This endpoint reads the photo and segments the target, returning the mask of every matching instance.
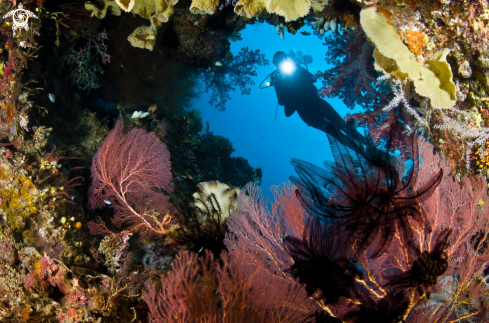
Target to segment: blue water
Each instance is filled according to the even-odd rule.
[[[196,107],[202,111],[204,122],[208,121],[210,125],[210,131],[230,139],[236,150],[233,156],[241,156],[247,159],[252,167],[263,167],[263,178],[262,189],[269,197],[269,186],[274,185],[279,185],[287,181],[290,175],[294,175],[295,171],[290,164],[290,158],[295,157],[320,165],[326,160],[333,160],[327,137],[324,133],[305,124],[296,113],[289,118],[285,117],[284,108],[279,105],[276,122],[274,121],[277,105],[276,91],[272,87],[261,90],[258,87],[262,80],[275,69],[274,64],[263,67],[258,67],[255,84],[252,88],[251,94],[242,96],[239,91],[233,92],[224,112],[218,111],[208,103],[210,95],[205,93],[196,103]],[[274,26],[259,23],[249,26],[241,32],[243,40],[232,43],[231,51],[235,56],[243,46],[253,50],[258,49],[271,62],[274,52],[281,50],[287,53],[291,49],[295,49],[313,57],[313,63],[308,65],[310,72],[323,71],[332,67],[325,62],[324,58],[327,47],[323,46],[322,41],[313,35],[305,36],[298,33],[294,35],[287,33],[283,41],[276,32]],[[326,99],[343,116],[352,112],[338,99]],[[323,83],[319,81],[315,84],[319,89]],[[306,30],[312,32],[310,26],[300,30]]]

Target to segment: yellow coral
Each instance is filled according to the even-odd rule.
[[[236,4],[234,8],[235,13],[250,18],[254,16],[260,12],[264,9],[264,5],[261,1],[251,0],[239,0]]]
[[[130,35],[128,39],[134,47],[137,47],[152,50],[154,47],[156,36],[156,31],[161,24],[168,21],[173,11],[173,5],[179,1],[177,0],[103,0],[105,4],[104,10],[100,10],[89,2],[85,4],[86,9],[93,11],[92,15],[101,18],[105,17],[107,9],[112,8],[114,15],[120,15],[122,10],[140,15],[143,18],[150,20],[151,24],[151,27],[143,26],[139,27]]]
[[[213,14],[217,8],[219,4],[219,0],[192,0],[191,6],[190,7],[190,11],[195,14]]]
[[[105,8],[100,9],[96,6],[94,5],[90,2],[86,2],[85,5],[85,9],[89,11],[92,11],[91,17],[96,17],[100,19],[101,19],[105,18],[107,11],[109,11],[113,14],[117,16],[121,16],[121,12],[120,8],[115,1],[111,0],[105,0],[104,7]]]
[[[312,0],[311,7],[314,11],[319,12],[321,12],[324,8],[327,4],[328,6],[328,0]]]
[[[133,47],[148,49],[152,51],[156,42],[156,31],[150,26],[140,26],[130,35],[128,36],[128,40]]]
[[[401,40],[395,28],[387,23],[387,19],[382,14],[378,13],[371,9],[363,9],[360,14],[360,22],[367,36],[376,47],[374,53],[376,69],[399,79],[403,80],[407,78],[413,81],[415,89],[418,94],[431,99],[431,105],[435,108],[450,108],[455,104],[456,96],[456,90],[450,66],[446,59],[450,49],[444,49],[438,52],[431,57],[424,66],[417,62],[414,55],[404,44]]]
[[[166,11],[170,5],[169,5],[163,0],[138,0],[135,4],[131,11],[133,13],[138,14],[142,17],[146,19],[150,19],[153,14],[161,12]]]
[[[310,7],[310,0],[290,0],[286,1],[282,0],[263,0],[264,5],[268,12],[277,14],[284,17],[286,22],[293,21],[308,14]]]
[[[7,181],[0,189],[0,196],[1,200],[0,205],[1,213],[12,229],[23,228],[26,219],[37,212],[35,205],[37,201],[37,191],[34,185],[30,179],[22,175],[15,175],[9,178],[8,174],[9,170],[3,167],[0,167],[0,180]]]
[[[135,0],[115,0],[115,1],[119,6],[122,9],[127,12],[130,12],[134,6],[135,2]]]

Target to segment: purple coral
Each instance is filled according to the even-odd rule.
[[[214,68],[204,71],[204,78],[206,85],[206,92],[212,90],[211,98],[209,103],[216,106],[219,111],[224,111],[226,102],[230,99],[229,91],[235,91],[238,86],[242,95],[248,95],[252,92],[249,86],[255,84],[251,77],[257,76],[256,66],[265,66],[270,63],[259,50],[251,50],[247,47],[243,47],[237,55],[231,58],[225,58],[222,62],[218,62]]]

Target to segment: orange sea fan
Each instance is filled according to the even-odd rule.
[[[410,51],[414,53],[414,54],[418,56],[422,54],[422,47],[427,44],[427,39],[424,33],[419,31],[413,30],[411,27],[410,29],[404,32],[404,37]]]

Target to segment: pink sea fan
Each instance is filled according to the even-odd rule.
[[[116,126],[109,134],[93,158],[91,170],[92,183],[89,189],[89,207],[92,209],[104,207],[108,204],[116,211],[112,222],[119,227],[123,225],[129,226],[126,229],[132,232],[139,231],[143,236],[162,235],[168,231],[165,227],[170,221],[170,215],[161,216],[167,211],[168,197],[163,191],[168,193],[173,191],[173,185],[171,171],[170,156],[165,144],[158,139],[154,133],[145,133],[143,129],[134,128],[127,134],[123,134],[123,126],[121,122],[117,122]],[[97,224],[91,222],[91,233],[97,233]]]

